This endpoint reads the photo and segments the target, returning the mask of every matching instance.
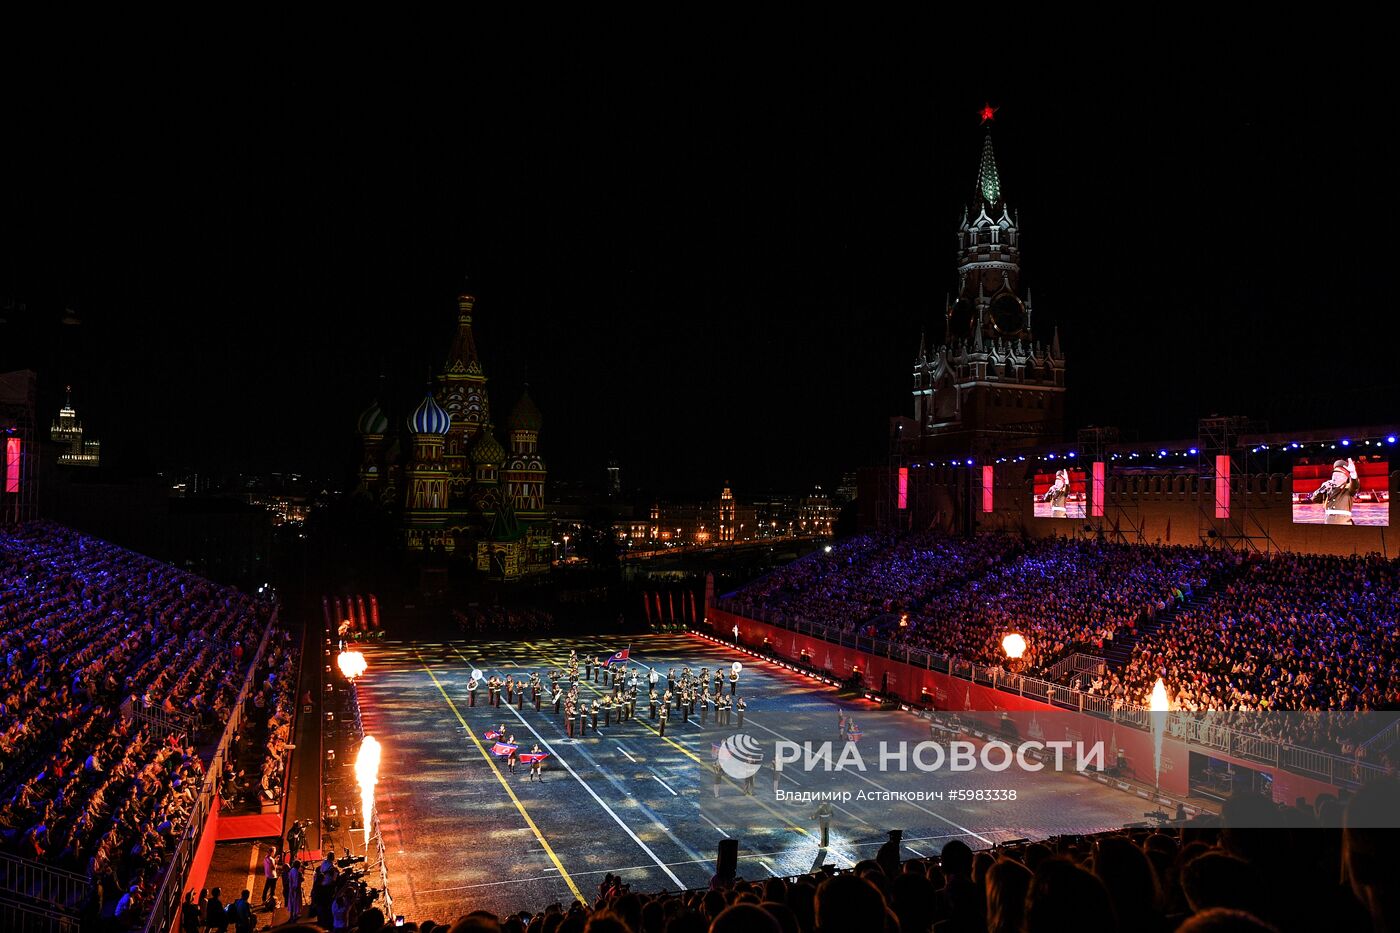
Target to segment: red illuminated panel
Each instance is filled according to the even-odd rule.
[[[907,509],[908,499],[908,468],[899,468],[898,475],[897,500],[897,505],[898,509],[903,510]]]
[[[1091,515],[1095,517],[1102,517],[1105,513],[1105,462],[1094,462],[1092,466],[1092,482]]]
[[[18,493],[20,478],[21,439],[17,437],[9,437],[6,444],[6,483],[5,488],[7,493]]]
[[[1215,495],[1215,518],[1230,518],[1230,457],[1226,455],[1217,455],[1216,460]]]
[[[994,466],[985,464],[982,469],[982,512],[989,513],[993,512],[994,494]]]

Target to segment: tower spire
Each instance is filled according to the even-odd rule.
[[[990,204],[995,204],[1000,198],[1001,194],[999,178],[990,131],[990,128],[984,137],[984,143],[978,171],[977,184],[977,189],[982,198]]]

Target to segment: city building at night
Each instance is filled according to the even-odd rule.
[[[504,424],[508,447],[498,440],[484,368],[473,331],[474,295],[463,294],[458,297],[457,324],[445,363],[433,383],[415,403],[402,428],[397,430],[376,400],[358,417],[357,430],[360,440],[359,492],[397,515],[403,544],[408,553],[445,555],[469,562],[494,578],[515,579],[545,571],[550,566],[552,538],[545,502],[547,468],[539,447],[544,418],[525,386]]]
[[[56,464],[65,467],[96,467],[100,465],[100,440],[84,436],[83,426],[72,404],[72,386],[65,386],[65,403],[50,430],[50,440],[63,448],[56,457]]]

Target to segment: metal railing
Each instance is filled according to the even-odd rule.
[[[181,734],[194,735],[195,717],[176,711],[169,711],[160,706],[150,706],[129,697],[122,707],[122,713],[128,718],[150,727],[153,733],[161,738],[165,738],[173,734]]]
[[[206,826],[216,795],[226,756],[235,735],[241,727],[243,710],[272,631],[278,624],[278,610],[275,606],[272,615],[255,652],[236,700],[232,705],[229,719],[208,767],[189,819],[164,875],[142,927],[143,933],[158,933],[170,929],[179,911],[183,888]]]
[[[1080,712],[1150,732],[1152,723],[1150,709],[1114,698],[1084,692],[1073,687],[1040,678],[1012,673],[1004,669],[936,654],[926,650],[846,631],[844,626],[823,624],[762,612],[747,613],[725,606],[726,600],[716,600],[715,609],[883,657],[1049,703],[1063,709]],[[1246,732],[1226,724],[1224,715],[1210,712],[1194,713],[1174,712],[1168,726],[1172,734],[1191,744],[1340,784],[1359,785],[1388,774],[1385,768],[1371,763]],[[819,668],[824,666],[818,657],[809,662]]]
[[[4,897],[0,897],[0,928],[9,933],[79,933],[81,924],[79,918],[73,915],[49,909],[29,903],[18,903]]]
[[[39,910],[78,911],[89,894],[91,883],[85,876],[8,854],[0,853],[0,892],[19,896],[37,905]]]

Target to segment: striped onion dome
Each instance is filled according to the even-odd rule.
[[[357,423],[358,433],[362,435],[385,435],[388,430],[388,420],[376,400],[359,417]]]
[[[413,434],[420,435],[427,435],[431,434],[444,435],[449,431],[451,424],[451,417],[437,402],[431,394],[427,394],[422,402],[410,416],[408,420],[408,427]]]

